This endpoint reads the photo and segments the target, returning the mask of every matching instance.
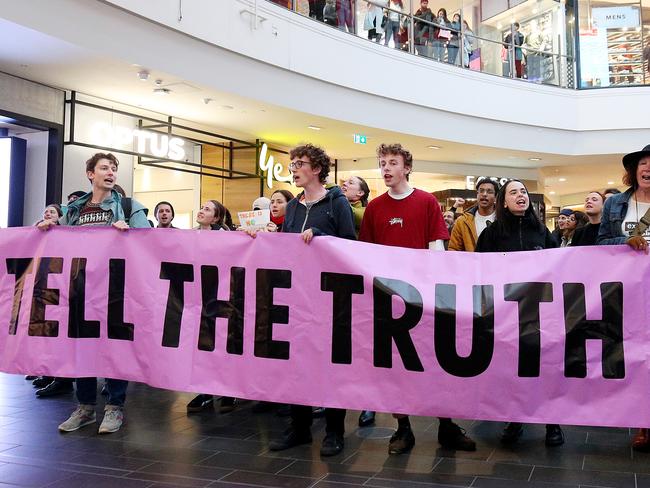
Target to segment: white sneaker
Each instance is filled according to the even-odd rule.
[[[59,431],[64,432],[73,432],[85,426],[92,424],[96,422],[96,414],[93,405],[82,405],[80,404],[67,420],[58,426]]]
[[[121,408],[109,405],[105,407],[105,412],[103,420],[99,428],[98,433],[101,434],[105,434],[117,432],[121,427],[123,423],[123,412]]]

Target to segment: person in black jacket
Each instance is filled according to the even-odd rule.
[[[305,243],[309,244],[315,236],[332,236],[355,240],[356,236],[352,210],[347,199],[338,186],[326,189],[324,185],[330,170],[330,159],[324,150],[311,144],[296,147],[290,151],[290,167],[294,184],[304,191],[288,203],[282,228],[282,233],[295,233],[300,234]],[[270,449],[274,451],[284,450],[299,445],[311,443],[312,406],[291,405],[291,424],[282,437],[270,444]],[[344,423],[346,411],[342,409],[327,408],[325,412],[326,422],[326,435],[323,441],[320,452],[322,456],[332,456],[338,454],[344,448]],[[248,231],[249,235],[256,236],[254,232]]]
[[[527,188],[523,183],[517,180],[509,180],[499,192],[496,202],[496,221],[482,232],[477,243],[476,252],[509,252],[538,250],[558,247],[550,232],[541,221],[530,204]],[[505,427],[501,440],[504,444],[511,444],[517,441],[523,433],[523,424],[512,422]],[[564,443],[563,432],[558,424],[548,424],[546,428],[546,437],[545,441],[547,446],[558,446]]]
[[[585,225],[576,229],[570,244],[571,247],[582,246],[591,246],[596,245],[602,214],[605,198],[603,194],[597,191],[593,191],[588,193],[585,199],[585,213],[589,222]]]

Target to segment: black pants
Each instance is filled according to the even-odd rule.
[[[291,424],[295,431],[309,431],[312,424],[312,406],[291,405],[291,416],[292,420]],[[325,412],[326,424],[326,432],[338,434],[342,436],[344,435],[345,426],[344,424],[346,413],[345,409],[326,408]]]

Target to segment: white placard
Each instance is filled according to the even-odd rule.
[[[255,230],[259,230],[265,228],[270,221],[270,209],[262,209],[264,210],[259,210],[242,212],[238,212],[238,216],[241,228],[246,229]]]
[[[640,13],[638,7],[628,6],[614,7],[592,8],[592,27],[600,29],[635,28],[640,26]]]

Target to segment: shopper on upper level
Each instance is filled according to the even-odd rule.
[[[404,9],[402,0],[390,0],[389,7],[386,11],[385,39],[384,44],[388,46],[391,38],[393,38],[395,49],[401,50],[402,46],[399,36],[400,26],[402,17],[401,13]]]
[[[448,18],[446,10],[442,8],[438,11],[434,21],[436,25],[434,29],[432,47],[433,45],[433,58],[439,61],[444,61],[445,48],[452,34],[450,29],[451,23]]]
[[[371,1],[367,1],[367,12],[364,21],[364,29],[368,31],[368,39],[372,41],[378,42],[381,40],[384,30],[382,24],[384,13],[384,9],[381,7],[385,7],[389,4],[387,0],[375,0]]]
[[[514,55],[515,73],[517,78],[522,78],[523,74],[523,64],[524,60],[523,51],[521,47],[524,43],[524,35],[519,31],[520,27],[520,23],[515,22],[510,33],[508,33],[504,40],[505,45],[511,57],[514,46]],[[514,32],[514,38],[513,35],[513,30]]]
[[[454,14],[450,25],[451,31],[451,36],[448,43],[447,48],[448,53],[447,62],[450,64],[458,64],[458,54],[460,43],[461,18],[459,14]]]
[[[414,25],[414,44],[417,54],[422,56],[431,57],[432,55],[432,50],[431,43],[433,39],[434,28],[433,24],[434,16],[428,5],[428,0],[421,0],[420,7],[415,13],[414,18],[422,20],[415,20]]]

